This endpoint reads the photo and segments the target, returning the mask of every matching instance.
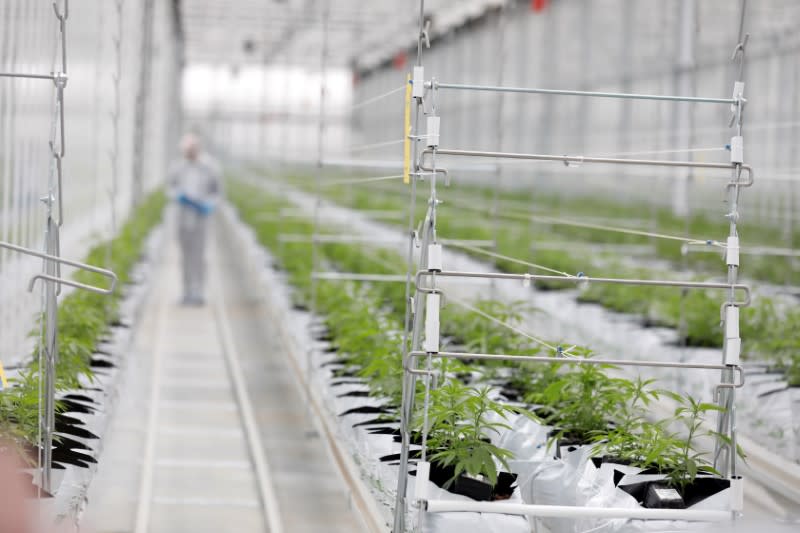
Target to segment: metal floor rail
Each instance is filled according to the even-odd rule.
[[[120,401],[100,463],[99,473],[89,495],[86,523],[94,531],[174,532],[237,531],[281,533],[285,531],[361,531],[360,524],[349,508],[347,493],[313,428],[300,393],[273,328],[264,323],[257,299],[232,260],[209,239],[210,255],[209,304],[201,308],[179,307],[177,252],[171,249],[157,279],[128,369]]]

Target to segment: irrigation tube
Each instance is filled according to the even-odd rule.
[[[422,505],[429,513],[454,512],[473,512],[522,515],[541,517],[596,518],[612,518],[701,521],[707,522],[731,521],[736,513],[727,511],[671,509],[621,508],[587,507],[521,504],[473,501],[469,502],[465,501],[423,500]]]
[[[579,96],[606,98],[632,99],[647,100],[725,104],[736,104],[737,100],[732,98],[695,97],[685,96],[626,93],[586,91],[553,89],[519,87],[511,87],[484,85],[460,84],[434,82],[427,82],[426,87],[436,89],[465,90],[506,93],[522,93]]]

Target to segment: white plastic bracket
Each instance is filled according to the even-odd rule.
[[[738,307],[730,305],[725,308],[725,365],[738,365],[740,362],[741,347],[740,328],[740,311]]]
[[[739,513],[743,511],[743,477],[735,477],[730,480],[731,496],[731,511]]]
[[[424,66],[416,66],[413,68],[412,83],[412,98],[423,98],[425,93],[424,72]]]
[[[420,500],[427,500],[428,498],[427,490],[428,486],[430,470],[430,463],[426,461],[419,461],[417,464],[417,469],[415,485],[415,499]]]
[[[739,135],[731,138],[730,144],[731,150],[730,158],[732,164],[744,164],[744,145],[743,137]]]
[[[440,116],[427,116],[427,147],[439,147],[440,131]]]
[[[726,248],[726,252],[725,256],[727,265],[730,266],[739,266],[740,262],[740,253],[739,236],[729,236],[727,239]]]
[[[442,244],[430,244],[428,247],[428,271],[435,272],[442,272]]]
[[[426,297],[425,336],[423,346],[423,350],[428,353],[439,353],[440,321],[439,315],[440,309],[440,294],[436,293],[429,293]]]
[[[734,84],[732,96],[732,99],[737,102],[732,103],[730,107],[732,113],[736,113],[737,111],[739,101],[744,100],[744,95],[745,83],[742,81],[735,81]]]

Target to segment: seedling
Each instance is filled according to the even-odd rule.
[[[476,389],[466,387],[451,379],[448,383],[432,391],[428,416],[430,425],[428,441],[428,446],[432,449],[431,461],[444,466],[454,466],[455,474],[450,484],[460,475],[465,474],[475,477],[483,476],[492,487],[497,483],[497,462],[508,471],[507,460],[513,457],[509,451],[492,444],[489,439],[493,434],[497,434],[503,429],[510,429],[510,425],[500,422],[491,422],[488,416],[492,413],[504,418],[511,412],[509,408],[490,399],[488,387]],[[423,418],[421,414],[415,418],[422,423]]]

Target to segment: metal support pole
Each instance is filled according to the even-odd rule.
[[[747,7],[747,0],[741,0],[738,39],[732,58],[738,70],[734,87],[734,98],[737,102],[732,107],[733,115],[730,125],[735,127],[735,135],[731,143],[731,156],[734,166],[732,173],[734,179],[728,186],[729,247],[726,251],[726,258],[728,283],[732,286],[737,283],[739,267],[739,241],[737,226],[739,215],[738,209],[740,193],[739,177],[744,166],[736,152],[735,140],[741,141],[743,155],[743,116],[745,103],[744,92],[745,49],[748,37],[744,30]],[[718,439],[715,444],[714,467],[724,475],[733,479],[737,476],[736,465],[736,426],[735,393],[732,389],[720,389],[717,400],[724,410],[717,414],[717,432],[729,436],[731,443],[721,443]],[[721,372],[721,383],[733,383],[733,371],[731,367],[739,362],[741,343],[739,335],[739,318],[738,313],[733,316],[725,315],[725,337],[723,345],[722,362],[729,367]],[[731,289],[728,300],[723,306],[724,310],[734,306],[735,297]],[[733,329],[737,333],[734,338],[730,333]],[[735,244],[735,249],[731,249],[731,242]],[[728,323],[733,320],[735,324]]]
[[[679,25],[677,37],[678,43],[678,60],[675,66],[675,75],[676,91],[682,94],[694,94],[695,84],[695,40],[697,24],[697,9],[696,0],[685,0],[679,4]],[[694,125],[694,105],[690,102],[682,102],[677,105],[675,111],[675,146],[682,148],[689,148],[693,145],[694,137],[693,133]],[[672,210],[675,215],[688,217],[690,213],[689,200],[689,185],[692,178],[692,172],[689,168],[688,171],[677,176],[673,193]]]
[[[57,333],[58,327],[56,284],[49,280],[45,285],[44,303],[45,307],[44,317],[45,323],[43,356],[44,360],[44,378],[42,388],[43,402],[42,433],[42,475],[41,486],[44,491],[52,494],[52,454],[53,434],[55,430],[55,386],[56,366],[58,355]],[[57,242],[59,228],[52,218],[48,216],[46,235],[46,249],[48,255],[56,256],[59,252]],[[54,261],[45,261],[44,266],[46,275],[56,277],[58,268]],[[42,375],[40,366],[40,380]]]
[[[331,0],[324,0],[322,16],[322,40],[320,60],[320,89],[317,154],[317,167],[315,177],[315,200],[312,224],[311,263],[311,272],[319,271],[319,246],[318,233],[320,221],[320,207],[322,200],[322,173],[324,149],[324,138],[326,130],[326,122],[325,117],[327,93],[326,88],[328,59],[330,6]],[[312,276],[311,281],[311,296],[310,309],[313,316],[317,316],[318,279]],[[306,369],[307,375],[306,383],[310,386],[311,380],[313,347],[307,351]]]
[[[412,272],[414,271],[414,247],[416,239],[414,224],[416,208],[417,181],[420,170],[417,141],[420,133],[420,121],[423,102],[421,98],[416,98],[412,129],[410,133],[412,140],[412,159],[414,166],[410,186],[407,268],[405,294],[405,311],[402,356],[404,368],[410,363],[409,352],[418,348],[420,341],[420,329],[423,307],[421,299],[411,297]],[[416,385],[416,375],[411,372],[403,372],[402,397],[400,418],[401,447],[392,533],[405,533],[407,502],[406,498],[411,431],[411,422]],[[427,38],[425,27],[425,0],[420,0],[416,66],[421,67],[423,44]],[[428,250],[425,244],[432,239],[431,210],[430,204],[423,225],[423,245],[420,256],[420,268],[426,267]],[[435,174],[431,180],[434,193]]]
[[[143,31],[140,52],[141,68],[136,103],[134,149],[132,184],[132,205],[138,205],[144,193],[144,167],[148,104],[150,92],[152,65],[153,18],[154,0],[144,0],[142,11],[142,18],[141,27]]]
[[[496,29],[497,45],[497,83],[502,86],[505,79],[506,45],[507,11],[504,5],[501,5],[497,14],[497,25]],[[504,167],[498,163],[495,167],[492,203],[492,241],[495,243],[491,251],[498,253],[497,245],[500,229],[500,224],[498,215],[499,207],[499,198],[504,175]],[[496,142],[502,151],[504,143],[504,128],[505,94],[501,93],[497,95],[495,112],[496,116],[495,126],[496,130]],[[490,300],[495,298],[495,288],[493,283],[490,289]]]
[[[120,149],[119,135],[120,127],[121,99],[121,74],[122,50],[121,50],[123,34],[123,0],[115,0],[116,23],[116,35],[112,36],[115,56],[115,69],[113,75],[114,107],[111,115],[113,132],[113,145],[110,155],[112,167],[108,192],[110,211],[110,234],[115,235],[117,227],[117,204],[119,173]],[[112,260],[112,242],[110,238],[106,245],[105,255],[106,265],[110,265]]]

